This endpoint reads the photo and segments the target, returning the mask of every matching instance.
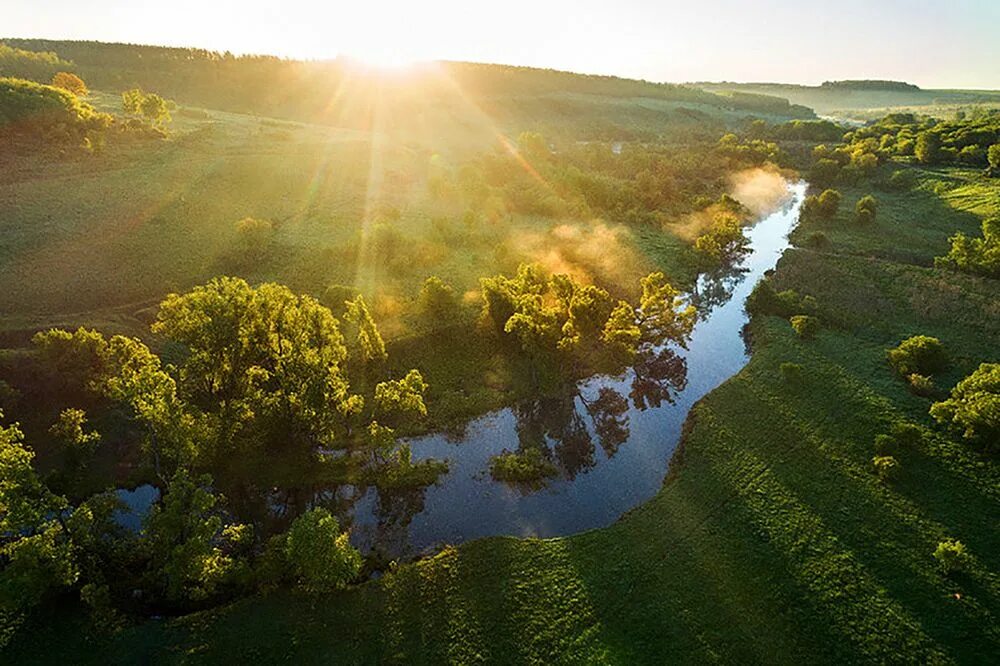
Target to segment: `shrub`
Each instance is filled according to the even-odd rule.
[[[855,220],[861,224],[869,224],[874,222],[876,218],[878,204],[876,199],[871,195],[866,195],[858,200],[855,207]]]
[[[829,219],[834,217],[838,211],[843,196],[837,190],[831,189],[825,189],[819,196],[817,200],[817,212],[824,218]]]
[[[262,260],[271,249],[274,231],[273,224],[268,220],[246,217],[236,223],[235,228],[238,234],[242,252],[245,258],[252,260]]]
[[[784,382],[791,384],[798,384],[802,379],[804,370],[802,365],[789,362],[785,362],[780,365],[780,371]]]
[[[897,477],[901,468],[896,458],[890,455],[881,456],[877,454],[872,460],[876,475],[883,482],[891,480]]]
[[[155,128],[162,129],[164,125],[171,121],[170,108],[174,104],[155,93],[145,93],[140,87],[122,92],[122,106],[124,113]]]
[[[351,546],[346,532],[341,532],[338,521],[326,509],[316,508],[300,515],[291,525],[284,544],[286,557],[292,573],[304,589],[315,593],[342,587],[358,575],[361,565],[361,557],[358,551]]]
[[[490,473],[495,480],[516,483],[538,483],[556,475],[558,471],[554,464],[547,459],[538,448],[528,448],[520,452],[504,451],[490,459]]]
[[[19,79],[0,78],[0,135],[33,140],[54,144],[67,144],[84,145],[96,138],[111,125],[112,119],[108,114],[100,113],[71,93],[63,89]]]
[[[1000,449],[1000,363],[982,363],[978,369],[957,384],[946,401],[935,403],[930,409],[930,414],[940,423],[947,424],[962,435],[965,439],[985,444],[988,449]]]
[[[982,221],[982,238],[970,238],[960,232],[949,239],[951,246],[947,256],[935,258],[935,266],[943,268],[950,268],[990,277],[1000,277],[1000,217],[993,217]]]
[[[951,539],[939,542],[933,554],[942,570],[946,573],[952,573],[960,571],[966,568],[970,559],[963,543],[957,540]]]
[[[829,247],[830,243],[829,237],[825,233],[818,231],[809,234],[804,241],[804,246],[814,249],[823,249]]]
[[[820,324],[818,318],[807,315],[797,315],[791,317],[789,321],[798,336],[803,339],[813,339],[820,328]]]
[[[889,178],[887,184],[888,189],[899,192],[910,191],[916,184],[917,179],[915,173],[910,170],[895,170]]]
[[[908,377],[913,374],[930,375],[943,369],[947,364],[947,357],[943,344],[936,338],[923,335],[917,335],[904,340],[895,348],[887,350],[887,358],[889,363],[901,377]]]
[[[83,80],[74,74],[67,72],[57,72],[53,77],[51,83],[52,86],[66,90],[78,96],[86,96],[89,92],[87,87]]]

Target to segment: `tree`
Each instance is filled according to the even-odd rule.
[[[87,96],[89,92],[87,87],[83,80],[76,75],[68,72],[60,72],[56,73],[52,78],[51,85],[55,87],[64,89],[80,97]]]
[[[1000,176],[1000,143],[997,143],[990,146],[987,150],[987,158],[988,164],[987,175],[993,177]]]
[[[915,149],[915,154],[918,161],[922,164],[930,165],[937,164],[941,159],[941,137],[934,131],[927,130],[920,133],[917,137]]]
[[[347,309],[347,302],[356,298],[360,293],[355,287],[341,284],[331,284],[324,291],[320,299],[321,304],[328,308],[336,318],[342,318]]]
[[[311,592],[321,592],[343,587],[358,575],[361,565],[361,554],[349,544],[347,532],[341,532],[338,521],[325,508],[315,508],[300,515],[291,525],[284,543],[285,554],[293,576],[304,589]]]
[[[726,213],[716,215],[706,233],[698,237],[695,242],[695,249],[703,269],[707,270],[733,261],[747,251],[749,245],[749,241],[743,232],[743,226],[740,220],[736,215]]]
[[[353,325],[356,330],[355,348],[358,358],[364,366],[371,367],[381,364],[388,358],[384,342],[362,296],[359,294],[354,300],[346,303],[345,319]]]
[[[154,506],[146,520],[144,542],[149,554],[151,575],[162,587],[168,599],[198,601],[211,597],[225,584],[234,582],[245,563],[223,552],[223,521],[216,509],[217,498],[209,489],[212,480],[209,476],[193,477],[185,468],[179,468],[171,479],[161,504]],[[240,530],[229,530],[226,535],[241,534]]]
[[[430,276],[424,281],[417,299],[418,309],[423,320],[431,327],[438,327],[447,325],[455,319],[458,313],[459,306],[453,287],[436,276]]]
[[[1000,449],[1000,363],[983,363],[971,374],[959,382],[952,391],[948,399],[934,404],[930,407],[930,414],[940,423],[948,425],[968,441],[981,443],[989,449]]]
[[[803,339],[813,339],[820,329],[820,323],[817,317],[806,315],[791,316],[790,321],[792,327],[798,336]]]
[[[843,196],[837,190],[831,189],[825,189],[819,196],[817,200],[817,208],[818,212],[823,218],[828,219],[835,217],[839,208]]]
[[[655,346],[661,346],[671,342],[686,348],[686,344],[696,321],[696,310],[694,306],[686,303],[682,293],[670,283],[662,272],[654,272],[640,279],[641,293],[637,315],[637,323],[642,334],[641,342]]]
[[[901,377],[908,377],[913,374],[930,375],[943,369],[947,364],[948,360],[944,347],[939,339],[930,336],[918,335],[905,339],[895,348],[887,350],[886,354],[889,363]]]
[[[818,187],[829,187],[836,183],[841,171],[841,166],[837,161],[827,158],[822,158],[817,161],[810,170],[809,181]]]
[[[74,584],[79,576],[79,568],[65,527],[68,504],[64,498],[54,495],[39,478],[32,464],[34,453],[24,446],[22,433],[17,424],[6,426],[0,425],[0,534],[4,535],[0,548],[0,560],[5,564],[0,570],[0,646],[8,636],[3,635],[14,629],[9,625],[23,610],[40,602],[51,589]]]
[[[874,222],[876,218],[878,203],[874,196],[870,195],[866,195],[858,200],[855,207],[855,219],[858,223],[865,224],[869,224]]]
[[[82,409],[68,408],[61,411],[58,419],[50,429],[50,433],[63,442],[67,450],[69,459],[73,465],[80,465],[92,456],[101,438],[100,433],[96,431],[85,432],[86,420],[86,414]]]
[[[147,93],[139,88],[133,88],[122,93],[122,107],[125,114],[144,121],[154,128],[162,129],[163,126],[171,121],[170,104],[167,100],[154,93]]]
[[[403,418],[412,417],[425,417],[427,412],[423,397],[427,387],[419,370],[413,369],[401,380],[392,380],[378,383],[375,388],[374,395],[374,404],[378,417],[388,422],[398,424]]]
[[[184,294],[170,294],[162,303],[152,330],[185,347],[188,353],[177,373],[177,394],[189,408],[202,431],[197,447],[204,463],[219,455],[222,462],[238,451],[245,455],[293,454],[311,455],[316,445],[336,436],[341,420],[338,407],[352,396],[343,366],[348,354],[338,323],[331,313],[311,297],[294,295],[287,287],[269,283],[253,287],[238,278],[217,278]]]
[[[949,252],[946,256],[934,258],[936,267],[951,268],[988,277],[1000,277],[1000,217],[991,217],[982,222],[982,238],[968,238],[962,233],[958,233],[949,239],[951,244]]]

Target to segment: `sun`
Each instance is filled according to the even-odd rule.
[[[405,69],[415,64],[418,60],[414,55],[401,48],[392,44],[381,44],[348,53],[347,56],[351,59],[372,67],[383,69]]]

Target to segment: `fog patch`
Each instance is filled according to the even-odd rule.
[[[765,167],[742,170],[729,176],[729,192],[731,196],[739,201],[750,210],[755,218],[762,217],[775,211],[788,200],[791,195],[787,181],[775,167]]]

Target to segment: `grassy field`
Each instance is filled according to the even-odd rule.
[[[785,254],[773,278],[776,285],[816,297],[824,327],[815,340],[802,341],[780,317],[756,317],[751,326],[754,354],[748,367],[694,407],[683,446],[659,495],[609,528],[554,540],[487,539],[452,548],[343,593],[313,599],[286,592],[243,601],[215,611],[133,627],[111,641],[94,638],[73,612],[22,635],[9,654],[13,664],[31,661],[221,663],[235,661],[337,663],[662,663],[666,661],[745,663],[989,663],[1000,650],[1000,533],[990,516],[1000,515],[1000,478],[995,461],[955,440],[935,426],[927,413],[931,400],[912,395],[885,362],[885,349],[916,333],[938,336],[951,353],[951,365],[933,379],[942,394],[982,361],[1000,361],[1000,292],[995,281],[932,269],[932,257],[945,252],[948,234],[977,227],[978,215],[1000,210],[997,187],[958,170],[922,171],[919,189],[908,195],[876,193],[882,203],[875,226],[853,227],[845,215],[821,227],[833,242],[822,252],[796,248]],[[925,434],[921,445],[897,454],[903,471],[895,481],[883,483],[872,473],[873,439],[899,421],[918,424]],[[948,577],[939,570],[931,552],[945,537],[963,540],[973,558],[968,571]],[[803,365],[801,381],[788,383],[778,369],[786,361]],[[845,191],[845,205],[865,191]]]

